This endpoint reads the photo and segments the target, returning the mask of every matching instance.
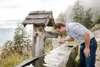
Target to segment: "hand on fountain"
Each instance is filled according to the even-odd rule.
[[[63,44],[65,41],[64,37],[58,36],[58,42],[61,44]]]

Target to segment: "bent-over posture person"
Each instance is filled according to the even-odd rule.
[[[69,35],[65,37],[65,39],[60,38],[59,42],[60,41],[62,44],[65,40],[69,41],[67,40],[73,40],[73,39],[77,40],[80,44],[80,67],[95,67],[95,60],[97,45],[97,43],[94,36],[92,32],[85,27],[79,23],[75,22],[71,22],[73,23],[65,23],[67,24],[59,23],[55,24],[55,27],[56,31],[62,33],[67,32],[68,34]]]

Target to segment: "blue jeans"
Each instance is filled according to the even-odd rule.
[[[95,39],[96,38],[92,38],[90,41],[90,56],[87,58],[86,59],[83,52],[85,47],[85,43],[82,43],[80,46],[80,67],[95,67],[95,61],[96,55],[97,43]]]

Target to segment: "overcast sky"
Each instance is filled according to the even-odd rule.
[[[0,0],[0,28],[3,27],[3,28],[14,27],[14,23],[18,23],[22,22],[27,15],[30,11],[45,10],[49,11],[50,10],[54,11],[53,12],[54,17],[56,18],[59,14],[59,13],[64,11],[68,6],[73,4],[75,0]]]
[[[73,5],[76,0],[0,0],[0,43],[5,42],[5,41],[13,38],[13,33],[14,35],[12,28],[13,30],[15,26],[16,28],[16,23],[21,23],[23,21],[30,11],[45,10],[49,11],[53,11],[54,18],[58,18],[56,17],[62,12],[64,12],[67,8],[71,8],[69,6]],[[83,6],[90,7],[98,7],[95,9],[100,9],[100,5],[98,4],[100,4],[100,0],[79,0],[85,5]]]
[[[71,5],[73,5],[76,0],[0,0],[0,28],[2,28],[15,27],[13,26],[17,24],[14,23],[21,23],[28,14],[30,11],[45,10],[50,11],[48,10],[53,11],[54,18],[56,18],[59,14],[60,13],[64,11]],[[87,8],[87,6],[91,7],[95,7],[100,8],[99,3],[100,5],[100,0],[79,0],[82,1],[83,5],[84,3]]]

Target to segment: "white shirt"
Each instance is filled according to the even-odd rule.
[[[90,38],[91,40],[94,36],[94,34],[89,30],[85,27],[79,23],[74,22],[72,23],[67,23],[66,27],[68,28],[68,35],[72,37],[80,43],[84,43],[85,41],[85,33],[88,32],[90,33]]]

